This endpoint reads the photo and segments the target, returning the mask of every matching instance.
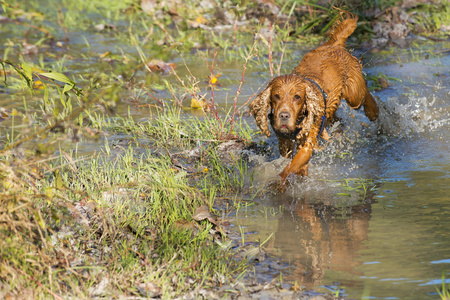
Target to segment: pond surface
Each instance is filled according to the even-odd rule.
[[[248,207],[235,224],[244,228],[248,239],[253,241],[264,240],[273,233],[265,248],[270,257],[279,259],[290,266],[289,271],[271,268],[267,261],[260,264],[261,272],[277,277],[281,271],[284,282],[295,282],[318,291],[334,291],[340,288],[340,294],[353,299],[438,299],[436,286],[442,284],[442,272],[450,273],[450,112],[449,75],[450,57],[439,58],[407,63],[375,66],[364,69],[369,74],[382,73],[402,80],[389,89],[374,93],[380,100],[382,109],[379,122],[370,125],[361,112],[353,113],[344,103],[338,112],[343,124],[323,151],[315,153],[310,163],[310,177],[296,180],[284,195],[267,194],[258,200],[260,204]],[[255,156],[255,180],[261,182],[274,177],[283,169],[280,160],[270,161]]]
[[[402,81],[389,80],[394,86],[376,93],[381,110],[379,120],[372,125],[361,112],[355,112],[344,105],[337,111],[341,121],[331,128],[332,138],[323,150],[315,153],[311,161],[309,178],[294,180],[286,193],[282,195],[267,192],[255,199],[256,204],[239,210],[232,226],[243,228],[247,242],[262,241],[273,234],[264,246],[267,254],[266,261],[256,264],[256,278],[263,281],[281,278],[288,288],[295,283],[320,292],[340,289],[340,294],[352,299],[437,299],[436,287],[440,285],[443,269],[450,279],[450,106],[449,81],[450,57],[420,54],[416,61],[408,62],[412,58],[396,58],[399,54],[393,53],[386,59],[376,59],[367,54],[365,72],[369,75],[385,74]],[[70,49],[66,53],[76,58],[67,60],[61,70],[70,75],[108,69],[112,72],[120,67],[120,62],[101,62],[98,55],[112,49],[118,56],[121,51],[137,57],[135,48],[123,46],[119,50],[113,34],[100,34],[92,31],[70,33]],[[219,54],[215,61],[222,76],[214,97],[219,106],[227,107],[233,102],[242,74],[242,62],[224,60]],[[250,155],[255,186],[262,186],[277,175],[287,162],[280,160],[275,139],[271,138],[268,143],[272,150],[271,156]],[[261,65],[248,69],[238,104],[242,105],[259,88],[269,81],[269,71]],[[123,91],[117,112],[124,116],[130,114],[137,120],[148,117],[148,109],[128,103],[134,91]],[[186,63],[198,78],[205,81],[210,73],[201,51],[185,55]],[[288,73],[296,66],[307,49],[291,51],[283,63],[282,73]],[[0,106],[7,108],[23,106],[23,96],[1,93]],[[89,153],[104,145],[104,140],[80,147],[81,152]],[[159,90],[154,92],[157,98],[170,98],[170,92]],[[434,45],[430,51],[449,47],[448,42]],[[127,136],[111,135],[108,140],[121,139]],[[173,60],[180,67],[184,63],[180,57]],[[4,30],[4,39],[13,36],[11,32]],[[175,80],[170,75],[157,75],[164,79]],[[254,121],[248,117],[243,118],[255,128]],[[1,123],[3,128],[8,128],[10,120]],[[144,97],[138,104],[153,101]],[[197,114],[187,110],[186,117]],[[26,62],[38,57],[25,57]],[[180,68],[180,76],[188,73]],[[82,58],[75,53],[84,53]],[[64,50],[50,49],[56,52]]]

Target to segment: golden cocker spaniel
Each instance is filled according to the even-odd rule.
[[[266,88],[258,95],[249,106],[250,110],[263,134],[270,137],[269,121],[278,138],[280,154],[287,158],[291,158],[296,150],[295,155],[292,160],[279,175],[284,186],[288,174],[308,175],[308,165],[319,136],[329,139],[325,127],[333,117],[343,98],[351,108],[358,109],[363,105],[365,114],[372,122],[378,118],[378,107],[366,84],[362,74],[362,66],[358,59],[348,52],[345,47],[345,42],[357,27],[357,17],[350,15],[343,20],[336,22],[327,42],[321,46],[305,55],[300,63],[291,74],[277,77],[270,81]]]

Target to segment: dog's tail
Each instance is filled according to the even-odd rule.
[[[345,46],[345,43],[348,37],[353,33],[357,26],[358,17],[348,13],[344,20],[340,21],[339,20],[334,23],[333,28],[329,34],[330,37],[328,42],[325,43],[325,45],[330,46]]]

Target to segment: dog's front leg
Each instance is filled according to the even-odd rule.
[[[312,155],[314,147],[315,147],[319,133],[321,125],[321,121],[318,117],[317,120],[315,124],[314,124],[305,141],[299,148],[293,159],[285,168],[279,175],[281,178],[281,184],[285,185],[287,176],[291,174],[306,176],[308,175],[308,171],[309,161]]]
[[[284,186],[287,176],[291,174],[301,175],[308,176],[308,169],[309,161],[312,155],[314,146],[311,142],[307,141],[303,147],[298,151],[293,159],[285,168],[279,175],[281,178],[281,182]]]

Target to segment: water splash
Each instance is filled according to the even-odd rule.
[[[450,124],[449,111],[448,107],[440,106],[436,105],[436,98],[434,94],[429,97],[415,97],[411,96],[404,99],[397,97],[390,97],[380,105],[380,117],[378,122],[382,131],[391,135],[405,135],[407,136],[413,133],[418,133],[435,130],[439,128]]]

